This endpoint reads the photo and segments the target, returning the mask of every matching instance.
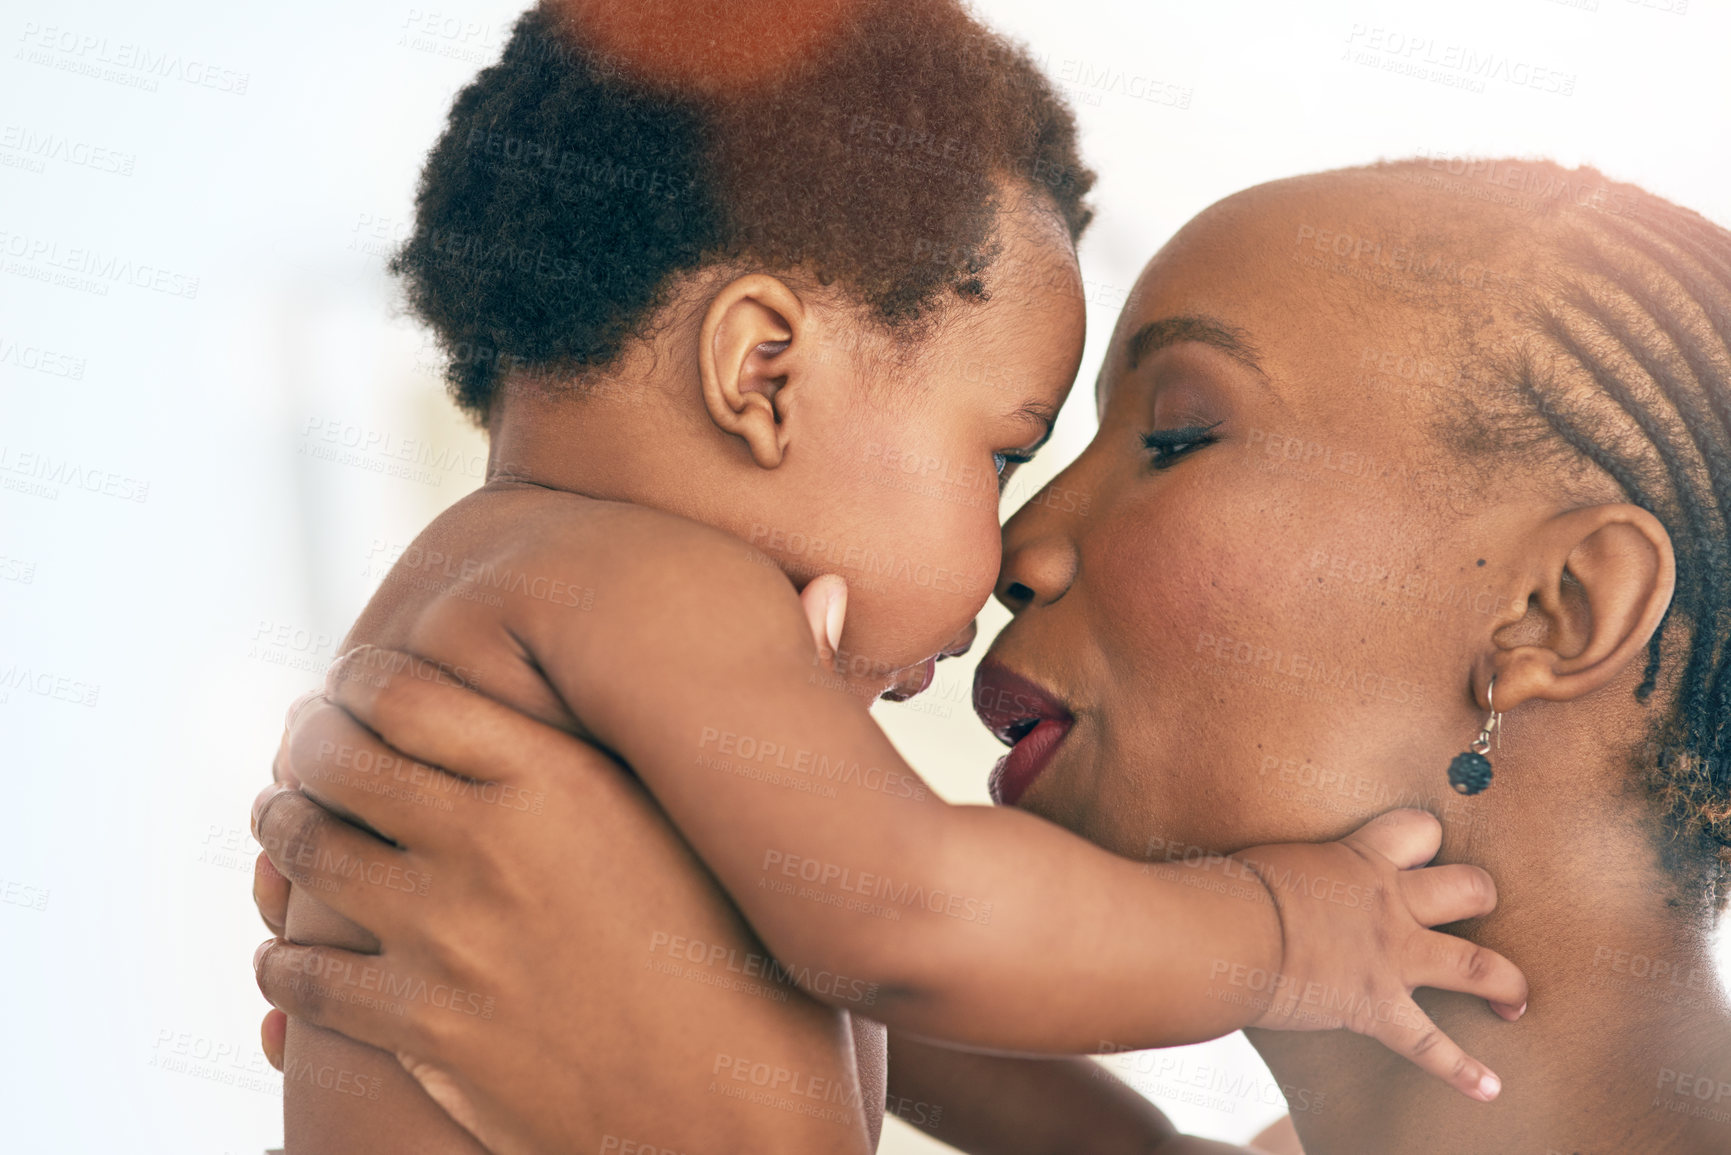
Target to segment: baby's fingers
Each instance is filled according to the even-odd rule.
[[[1435,856],[1441,846],[1441,825],[1434,815],[1419,809],[1407,808],[1387,812],[1373,819],[1341,841],[1362,851],[1373,851],[1403,870],[1424,865]]]
[[[1365,1033],[1469,1097],[1482,1102],[1491,1102],[1501,1091],[1501,1080],[1484,1065],[1473,1059],[1441,1031],[1409,997],[1397,1001],[1390,1014],[1374,1016]]]
[[[1397,884],[1413,916],[1421,925],[1429,927],[1490,914],[1498,903],[1496,888],[1490,874],[1475,866],[1455,864],[1405,871],[1398,876]]]
[[[1420,943],[1425,958],[1407,974],[1411,985],[1465,993],[1487,999],[1502,1018],[1512,1021],[1524,1013],[1528,997],[1527,981],[1520,969],[1500,954],[1461,938],[1436,932],[1425,932]]]

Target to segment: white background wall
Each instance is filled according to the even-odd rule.
[[[421,335],[395,316],[381,257],[406,231],[414,179],[455,89],[496,54],[520,0],[465,0],[446,8],[331,0],[291,4],[6,0],[0,15],[0,944],[0,1149],[23,1152],[255,1153],[280,1140],[280,1083],[257,1051],[259,1000],[246,963],[263,930],[250,909],[246,804],[264,781],[286,703],[313,682],[381,573],[382,559],[479,479],[480,441],[449,413]],[[1089,381],[1115,312],[1141,263],[1175,227],[1219,196],[1264,179],[1413,152],[1539,155],[1595,164],[1730,224],[1731,13],[1724,0],[1528,0],[1388,2],[989,0],[985,18],[1030,43],[1077,102],[1087,156],[1101,171],[1098,220],[1082,251],[1090,302]],[[1240,1038],[1130,1063],[1141,1086],[1187,1128],[1241,1140],[1279,1113],[1256,1058]],[[881,715],[910,758],[955,799],[982,800],[984,775],[999,750],[967,710],[970,665],[951,662],[926,700]],[[1568,94],[1494,79],[1477,91],[1380,67],[1398,42],[1505,57],[1523,79],[1544,68]],[[431,441],[447,466],[391,477],[377,451],[334,462],[311,455],[325,433]],[[1085,388],[1065,411],[1055,443],[1014,487],[1022,498],[1088,439],[1093,419]],[[931,1145],[895,1130],[884,1149],[909,1153]],[[43,477],[43,458],[84,478]]]

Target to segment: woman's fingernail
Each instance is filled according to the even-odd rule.
[[[259,818],[268,800],[284,788],[281,784],[273,783],[260,791],[253,801],[251,808],[251,827],[253,835],[257,839]]]
[[[253,969],[257,972],[259,968],[261,960],[269,949],[276,944],[277,940],[274,936],[262,942],[255,950],[253,957]]]
[[[1493,1101],[1501,1091],[1501,1081],[1493,1074],[1488,1072],[1481,1077],[1477,1087],[1477,1096],[1486,1102]]]
[[[307,692],[293,701],[286,712],[284,723],[285,729],[291,729],[298,714],[309,703],[321,695],[317,690]]]

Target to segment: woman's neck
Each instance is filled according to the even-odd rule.
[[[1253,1032],[1253,1041],[1283,1086],[1306,1089],[1311,1110],[1293,1116],[1308,1155],[1416,1155],[1421,1152],[1722,1152],[1731,1150],[1731,1011],[1717,978],[1709,932],[1699,912],[1687,913],[1658,864],[1652,823],[1639,800],[1611,800],[1563,808],[1524,798],[1517,766],[1507,776],[1498,768],[1503,797],[1447,827],[1442,861],[1472,861],[1488,869],[1499,886],[1499,909],[1487,919],[1450,928],[1514,960],[1530,979],[1529,1011],[1517,1024],[1504,1023],[1480,999],[1424,990],[1417,999],[1444,1032],[1499,1074],[1505,1089],[1493,1105],[1472,1103],[1370,1039],[1338,1032],[1311,1034]]]

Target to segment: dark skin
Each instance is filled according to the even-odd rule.
[[[1294,1116],[1306,1152],[1407,1153],[1448,1151],[1722,1151],[1731,1143],[1726,1123],[1696,1109],[1731,1078],[1731,1014],[1714,975],[1710,913],[1659,862],[1664,833],[1628,768],[1627,751],[1668,699],[1636,702],[1646,646],[1672,595],[1675,562],[1665,529],[1603,478],[1583,477],[1565,494],[1557,472],[1498,458],[1486,482],[1440,444],[1426,415],[1451,384],[1465,357],[1460,316],[1474,310],[1479,343],[1511,342],[1519,329],[1508,298],[1412,286],[1370,289],[1345,260],[1319,268],[1305,260],[1320,229],[1393,244],[1427,244],[1543,285],[1548,255],[1421,191],[1374,175],[1346,174],[1284,181],[1231,197],[1192,222],[1147,267],[1120,322],[1099,383],[1100,433],[1054,484],[1092,495],[1085,519],[1033,502],[1008,523],[999,597],[1017,614],[989,655],[1053,690],[1078,716],[1075,729],[1019,805],[1128,854],[1162,840],[1223,850],[1268,839],[1326,838],[1393,801],[1433,808],[1446,828],[1441,860],[1480,862],[1498,879],[1500,907],[1464,933],[1518,961],[1532,978],[1532,1010],[1511,1030],[1456,996],[1427,992],[1420,1003],[1505,1076],[1507,1092],[1486,1109],[1463,1109],[1346,1034],[1283,1037],[1247,1032],[1279,1080],[1326,1094],[1327,1111]],[[1492,681],[1503,728],[1491,789],[1467,800],[1448,792],[1443,768],[1486,720]],[[1132,341],[1151,321],[1207,317],[1238,337],[1176,340],[1131,359]],[[1210,427],[1155,470],[1140,440],[1146,431]],[[1421,379],[1365,372],[1388,351],[1448,369]],[[1355,687],[1328,680],[1340,668],[1362,672]],[[1404,228],[1424,219],[1430,240],[1414,242]]]
[[[930,561],[906,580],[856,581],[846,600],[851,693],[814,686],[804,626],[792,618],[803,651],[788,674],[796,690],[855,715],[909,665],[972,638],[971,616],[988,594],[998,566],[994,473],[1042,442],[1075,373],[1083,323],[1074,254],[1061,221],[1043,209],[1005,217],[998,277],[1021,290],[967,312],[905,362],[840,293],[761,272],[693,277],[645,341],[630,348],[584,401],[567,390],[508,383],[490,414],[490,482],[426,529],[351,630],[348,642],[416,649],[540,720],[591,737],[570,705],[653,667],[657,645],[670,656],[641,699],[668,692],[670,678],[703,664],[690,635],[730,613],[728,605],[695,614],[693,628],[661,600],[630,609],[646,578],[608,567],[609,552],[664,576],[703,572],[720,592],[770,584],[792,599],[778,565],[805,585],[832,558],[863,570],[879,558]],[[558,1118],[559,1143],[613,1131],[673,1145],[682,1135],[654,1119],[669,1112],[711,1139],[754,1149],[858,1151],[875,1144],[883,1090],[883,1027],[789,991],[782,1000],[727,999],[644,971],[642,945],[669,928],[747,956],[767,953],[709,875],[688,858],[668,865],[654,901],[632,905],[635,920],[610,916],[616,978],[583,1023],[592,1055],[640,1055],[642,1064],[609,1062],[610,1079]],[[465,1106],[440,1078],[413,1079],[393,1057],[305,1023],[290,1023],[283,1051],[293,1069],[350,1071],[382,1088],[377,1103],[289,1080],[284,1127],[290,1150],[333,1152],[411,1143],[421,1151],[475,1152],[475,1131],[496,1151],[534,1149],[548,1133],[511,1134]],[[626,1043],[637,1027],[618,1010],[653,1004],[669,1024],[703,1022],[709,1056],[742,1054],[839,1085],[857,1079],[864,1102],[847,1125],[716,1097],[698,1055],[682,1083],[649,1073],[667,1063]],[[370,951],[378,940],[309,885],[293,891],[284,924],[291,939]],[[863,450],[876,444],[916,462],[933,460],[971,480],[942,502],[888,483],[901,480]],[[431,558],[533,576],[540,595],[447,597],[448,566]],[[579,669],[597,680],[585,690],[551,672],[586,637],[620,624],[632,629]],[[758,734],[731,704],[681,693],[695,735],[719,718]],[[763,805],[712,774],[696,781],[723,787],[719,803],[694,809],[716,821],[735,803],[758,815]],[[812,590],[813,620],[831,646],[840,641],[843,602],[820,606]],[[748,639],[789,629],[774,613],[764,629],[741,617],[733,626]],[[644,818],[644,838],[685,852],[679,836]],[[585,613],[574,590],[611,602],[611,612]],[[761,611],[763,599],[740,591],[745,610]],[[648,1118],[632,1118],[624,1104],[639,1103]],[[614,655],[631,652],[636,660],[621,670]]]
[[[503,1092],[516,1116],[537,1118],[547,1135],[573,1107],[623,1097],[650,1105],[651,1118],[639,1127],[653,1140],[664,1128],[654,1124],[687,1090],[675,1064],[657,1059],[691,1043],[739,1048],[735,1011],[756,1009],[761,1000],[704,987],[702,1017],[676,1021],[658,1010],[684,984],[651,975],[653,999],[621,1000],[606,943],[568,930],[575,925],[618,925],[622,911],[647,909],[678,921],[700,914],[670,909],[668,885],[683,885],[653,831],[667,828],[659,809],[593,748],[474,694],[436,680],[385,674],[370,685],[348,680],[333,687],[332,701],[310,696],[297,705],[277,766],[279,779],[291,782],[296,769],[317,781],[321,744],[339,742],[373,765],[416,749],[427,763],[416,778],[424,794],[451,799],[454,810],[431,816],[416,802],[383,803],[378,793],[328,784],[318,792],[367,808],[368,817],[424,849],[419,861],[438,874],[475,873],[483,860],[508,868],[467,897],[467,907],[421,905],[406,916],[458,931],[454,940],[430,936],[412,945],[382,916],[383,966],[409,968],[444,983],[441,955],[499,943],[483,966],[489,991],[539,987],[514,972],[522,965],[559,972],[558,995],[534,1000],[526,1022],[515,1021],[504,1006],[445,1059],[428,1034],[474,1021],[379,1013],[318,997],[314,988],[291,980],[310,971],[327,971],[316,948],[275,948],[262,958],[261,981],[299,1019],[364,1038],[385,1050],[434,1057],[416,1064],[418,1077],[457,1093],[443,1099],[466,1124],[486,1132],[485,1103]],[[987,1155],[1049,1155],[1082,1149],[1097,1155],[1222,1155],[1235,1151],[1289,1155],[1277,1127],[1250,1149],[1179,1135],[1153,1104],[1085,1059],[1028,1060],[959,1052],[892,1035],[894,1063],[883,1100],[885,1111],[961,1150]],[[512,792],[541,797],[541,812],[531,817],[483,802],[430,763],[436,759]],[[280,931],[290,892],[288,881],[261,854],[254,895],[268,924]],[[616,1055],[597,1069],[589,1060],[613,1019],[630,1032],[631,1051],[652,1061],[620,1069]],[[264,1052],[281,1068],[286,1015],[274,1010],[264,1022]],[[542,918],[521,920],[512,904],[526,884],[541,895]],[[442,856],[426,857],[453,820],[466,834]],[[503,835],[517,852],[509,866],[500,860],[493,835]],[[747,1112],[773,1127],[762,1139],[774,1143],[778,1112]],[[599,853],[572,859],[569,840],[575,837]],[[712,1137],[721,1121],[707,1102],[702,1126]],[[557,858],[543,863],[523,849],[543,843]],[[582,877],[572,884],[548,886],[545,879],[574,871]],[[535,837],[544,822],[560,831],[558,840]],[[567,1149],[552,1139],[526,1150]],[[390,850],[376,847],[368,856],[390,860]],[[615,1130],[636,1140],[643,1137],[628,1125]]]
[[[710,381],[708,381],[708,369],[705,369],[705,401],[710,411],[710,419],[721,426],[731,436],[737,436],[748,450],[759,468],[767,469],[776,467],[781,459],[780,455],[785,448],[779,440],[782,432],[778,425],[766,418],[764,410],[759,410],[750,393],[741,393],[738,398],[731,395],[723,388],[711,398],[710,391]],[[341,812],[348,812],[367,819],[367,823],[394,836],[401,836],[403,816],[395,816],[395,819],[381,823],[372,820],[369,813],[369,808],[363,800],[350,800],[344,805],[332,791],[326,788],[332,784],[321,780],[318,784],[320,796],[325,798],[325,802],[329,803]],[[900,627],[903,633],[910,629],[917,629],[918,618],[905,612],[905,607],[893,617],[887,615],[882,621],[886,623],[880,628],[889,637],[895,637],[895,627]],[[384,945],[384,954],[391,955],[391,926],[381,925],[370,920],[369,914],[358,907],[352,904],[343,908],[350,911],[351,916],[358,916],[367,920],[364,925],[377,926],[377,934]],[[423,753],[413,746],[398,741],[398,745],[403,746],[415,753],[421,753],[421,757],[430,757],[452,766],[452,769],[459,769],[463,772],[475,772],[478,767],[474,767],[473,762],[466,764],[445,758],[438,757],[438,753]],[[739,346],[739,351],[743,357],[756,357],[752,351],[766,343],[773,346],[777,339],[772,333],[761,338],[749,339]],[[275,965],[280,972],[283,959],[306,958],[297,952],[288,952],[284,954],[280,952],[272,952],[267,959],[277,959],[277,963],[267,963],[267,971]],[[447,1101],[447,1098],[441,1098],[440,1102],[455,1111],[464,1122],[473,1122],[473,1117],[457,1109],[458,1100]],[[371,718],[359,704],[347,700],[345,704],[360,711],[360,716],[377,729],[377,720]],[[534,710],[555,722],[562,722],[557,712],[556,708],[549,707],[545,710]],[[677,464],[680,468],[689,468],[689,462],[675,453],[674,457],[679,457]],[[321,1021],[318,1015],[309,1015],[313,1022],[331,1022],[328,1017]],[[501,435],[500,440],[500,445],[510,445],[509,436]],[[507,690],[504,695],[508,698],[516,698],[517,694],[512,693],[507,681]],[[1001,1029],[1003,1023],[986,1023],[990,1029]],[[483,968],[482,975],[491,975],[496,972],[489,968]],[[762,300],[762,292],[755,295],[745,294],[751,296],[751,300]],[[462,879],[469,875],[464,870],[454,875]],[[309,1003],[298,1003],[298,1006],[302,1006],[308,1010],[313,1006]],[[304,773],[300,776],[309,784],[313,784],[313,779],[307,778]],[[497,1039],[500,1033],[495,1030],[491,1036],[482,1036]],[[294,829],[303,833],[298,823],[291,823]],[[519,456],[518,462],[519,466],[529,460]],[[738,506],[744,502],[729,501],[730,506]],[[270,810],[270,814],[279,814],[280,806],[275,809]],[[545,989],[532,984],[525,989]],[[444,871],[438,871],[441,877],[452,876]],[[1418,856],[1418,861],[1423,861],[1423,857],[1428,857],[1428,853]],[[727,303],[722,300],[722,313],[727,307]],[[380,619],[388,623],[391,618],[387,614],[385,618]],[[759,374],[767,379],[775,374]],[[528,951],[532,959],[538,952]],[[569,975],[569,967],[560,972]],[[410,840],[404,845],[414,845],[414,840]],[[659,433],[665,437],[665,429],[660,429]],[[777,397],[777,410],[782,398]],[[675,468],[671,458],[670,460],[670,468]],[[279,818],[272,820],[278,823],[283,820]],[[530,469],[536,468],[530,460]],[[431,1087],[426,1079],[422,1079],[424,1083]],[[909,656],[913,655],[918,651],[910,651]],[[575,699],[582,702],[582,695]],[[862,612],[862,618],[870,619]],[[424,1058],[424,1055],[417,1055],[417,1058]],[[555,457],[549,461],[557,461],[557,457]],[[684,701],[684,693],[679,699]],[[359,742],[361,738],[352,738]],[[657,1100],[664,1104],[666,1100]],[[386,734],[390,739],[392,734]],[[502,935],[495,935],[495,937],[502,937]],[[1148,955],[1140,957],[1146,959]],[[759,421],[761,416],[764,421]],[[524,944],[518,944],[520,948]],[[300,767],[296,767],[299,772]]]
[[[705,280],[650,346],[632,350],[596,397],[581,404],[531,388],[507,390],[492,414],[494,481],[429,527],[356,624],[349,641],[411,646],[539,720],[588,737],[602,694],[631,671],[576,654],[594,628],[636,623],[602,653],[633,652],[632,670],[654,669],[656,641],[665,634],[673,657],[637,698],[674,701],[699,723],[724,718],[752,733],[767,732],[735,704],[676,688],[670,678],[713,667],[695,647],[716,611],[686,623],[667,601],[627,608],[649,579],[694,566],[756,614],[775,565],[716,535],[669,547],[665,535],[690,535],[704,519],[776,554],[784,534],[846,545],[812,558],[793,546],[777,561],[796,577],[839,556],[927,558],[946,578],[860,581],[847,600],[843,654],[868,655],[851,696],[808,687],[813,662],[799,656],[791,690],[776,692],[758,667],[754,700],[804,693],[856,713],[907,662],[953,642],[997,573],[993,454],[1002,466],[1041,440],[1074,372],[1081,327],[1074,258],[1058,220],[1041,211],[1008,222],[997,273],[1003,293],[924,345],[916,368],[901,365],[829,294],[801,291],[770,275]],[[526,944],[464,978],[428,982],[431,992],[530,989],[508,981],[512,958],[555,968],[555,987],[584,994],[564,1015],[504,995],[486,1014],[476,1043],[509,1043],[485,1065],[521,1087],[556,1068],[557,1038],[582,1042],[565,1089],[499,1114],[488,1097],[432,1058],[433,1037],[381,1052],[322,1029],[319,1015],[297,1016],[282,1040],[288,1146],[299,1151],[448,1150],[545,1151],[614,1135],[665,1145],[850,1152],[874,1145],[885,1094],[883,1028],[899,983],[865,983],[883,997],[866,1006],[825,1007],[793,988],[774,999],[727,995],[644,966],[644,945],[670,930],[747,959],[769,954],[630,778],[601,784],[619,768],[604,761],[563,778],[564,792],[536,791],[582,805],[534,831],[563,830],[540,871],[604,881],[609,913],[578,918],[523,912],[524,924],[608,927],[606,934]],[[389,925],[348,901],[375,889],[320,872],[323,861],[384,863],[389,851],[339,836],[335,856],[287,854],[297,885],[276,921],[293,940],[377,952],[358,968],[295,970],[301,995],[340,988],[368,1007],[387,989],[414,989]],[[1018,1067],[1017,1149],[1044,1131],[1137,1151],[1171,1131],[1142,1099],[1070,1062]],[[327,727],[284,746],[284,772],[326,803],[428,856],[443,837],[413,833],[414,813],[375,813],[380,797],[350,798],[367,733],[315,708],[306,724]],[[799,1072],[801,1084],[859,1088],[840,1097],[849,1122],[716,1095],[713,1061],[737,1055]],[[534,576],[547,597],[447,597],[437,556]],[[860,451],[873,445],[970,480],[936,501]],[[832,652],[842,626],[841,582],[805,584],[806,629]],[[737,833],[774,801],[724,784],[699,813]],[[425,858],[403,878],[490,879],[485,856],[465,865]],[[565,574],[562,559],[605,557],[604,542],[646,574]],[[260,835],[278,853],[308,829],[279,802]],[[688,522],[600,513],[596,497],[686,514]],[[571,612],[557,589],[598,590],[611,612],[591,617]],[[984,1090],[977,1077],[943,1083],[952,1129],[963,1100]],[[581,836],[573,827],[634,799],[639,811]],[[456,824],[481,849],[496,808]],[[870,806],[911,807],[880,792],[850,806],[850,828]],[[555,670],[567,658],[600,681],[578,689]],[[605,851],[588,864],[570,858],[570,837]],[[498,918],[516,896],[506,891],[478,905]],[[462,939],[508,944],[512,935],[470,928]],[[824,842],[848,862],[870,862],[832,836]],[[544,557],[525,555],[575,531],[581,536]],[[993,1143],[994,1127],[976,1120],[970,1142]],[[335,1091],[304,1071],[347,1075]],[[721,676],[704,684],[724,693],[746,679]],[[665,1047],[644,1045],[658,1028],[675,1034]],[[1011,862],[1016,854],[963,855],[968,860]],[[348,1085],[376,1087],[376,1096],[344,1095]],[[595,516],[614,519],[591,534],[582,527]],[[774,637],[779,619],[748,626]],[[897,866],[932,877],[903,854]],[[657,731],[675,727],[660,705]],[[658,863],[632,870],[631,854]],[[581,721],[564,702],[586,703]]]

